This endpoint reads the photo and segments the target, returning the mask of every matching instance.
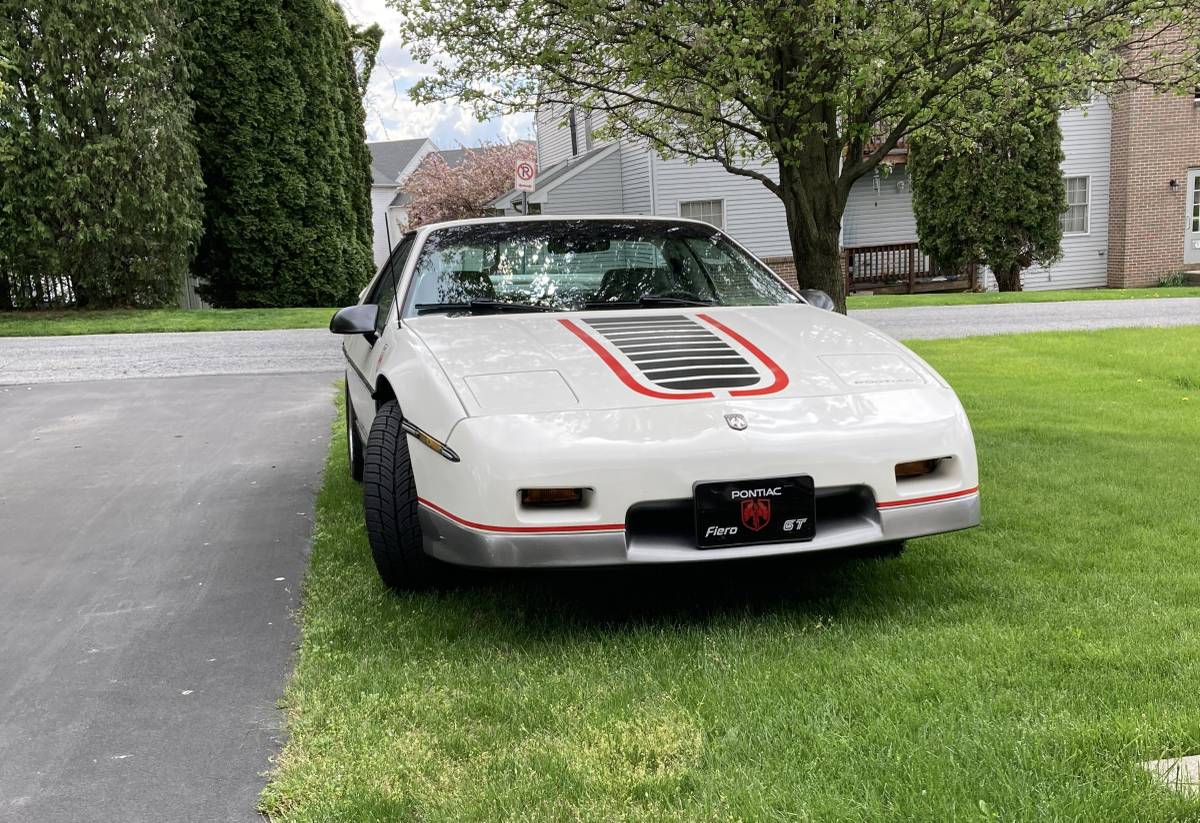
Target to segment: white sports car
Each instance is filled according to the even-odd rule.
[[[817,306],[830,303],[821,292],[796,293],[754,256],[708,224],[670,218],[527,217],[459,221],[428,226],[404,235],[357,305],[338,311],[329,328],[345,337],[349,461],[353,475],[363,481],[367,530],[379,573],[390,586],[410,588],[431,584],[452,564],[499,567],[572,566],[717,560],[868,546],[880,554],[897,553],[905,539],[976,526],[980,518],[976,455],[968,420],[954,392],[932,368],[902,345],[865,325]]]

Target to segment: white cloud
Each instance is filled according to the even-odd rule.
[[[452,102],[418,105],[409,98],[408,89],[430,69],[416,62],[399,41],[400,15],[382,0],[339,0],[351,23],[365,25],[376,22],[384,29],[384,36],[365,102],[367,113],[366,129],[369,140],[399,139],[429,136],[439,148],[453,148],[459,145],[476,145],[483,141],[533,139],[533,118],[531,114],[508,115],[480,123],[469,108]]]

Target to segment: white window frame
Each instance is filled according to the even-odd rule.
[[[727,222],[726,215],[726,203],[725,198],[707,197],[696,198],[678,199],[676,202],[676,215],[682,219],[698,219],[696,218],[685,218],[682,213],[682,208],[685,204],[708,203],[715,202],[720,204],[720,215],[721,225],[716,227],[722,232],[726,231]]]
[[[1092,174],[1063,174],[1064,191],[1066,188],[1067,180],[1074,179],[1081,179],[1085,180],[1085,190],[1086,198],[1083,204],[1086,208],[1085,215],[1085,230],[1081,231],[1063,231],[1063,237],[1080,237],[1090,235],[1091,219],[1091,200],[1092,190],[1091,186],[1092,178]],[[1064,212],[1060,217],[1060,221],[1064,217],[1067,212]],[[1071,204],[1068,204],[1068,212],[1069,210]]]

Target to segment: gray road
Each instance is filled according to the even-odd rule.
[[[0,384],[20,384],[30,382],[60,382],[135,377],[283,373],[306,373],[341,370],[342,364],[338,339],[325,330],[298,330],[132,334],[15,338],[0,338]]]
[[[256,800],[280,736],[282,716],[278,709],[297,635],[293,618],[310,539],[312,505],[328,441],[334,373],[123,380],[0,387],[0,821],[200,821],[257,820]],[[87,359],[116,341],[75,338],[69,351]],[[220,367],[243,371],[255,355],[244,351]],[[268,363],[273,370],[300,363],[290,357]],[[144,371],[124,360],[110,371]],[[157,368],[178,354],[162,352]]]
[[[1162,327],[1200,324],[1200,298],[1110,300],[968,306],[951,306],[865,310],[851,312],[851,316],[876,327],[898,339],[929,339],[1056,330],[1089,330],[1120,327]]]

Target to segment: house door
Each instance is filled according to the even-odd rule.
[[[1185,263],[1191,265],[1200,263],[1200,169],[1194,169],[1189,172],[1187,192],[1188,202],[1184,258]]]

